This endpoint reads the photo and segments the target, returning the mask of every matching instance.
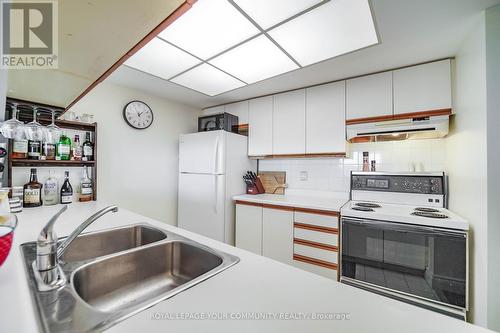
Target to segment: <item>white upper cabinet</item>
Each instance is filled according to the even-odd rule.
[[[393,89],[392,72],[385,72],[346,80],[346,116],[347,120],[384,116],[392,116],[393,112]]]
[[[248,124],[249,102],[250,101],[241,101],[243,102],[239,102],[225,105],[225,112],[238,116],[238,124],[240,125],[244,124]]]
[[[394,93],[394,114],[401,114],[451,108],[452,103],[451,94],[451,64],[449,59],[401,69],[393,71]]]
[[[333,153],[341,153],[345,151],[345,81],[344,81],[308,88],[306,90],[306,154]]]
[[[273,155],[296,154],[305,154],[305,89],[274,95],[273,124]]]
[[[273,155],[273,96],[260,97],[262,98],[253,99],[249,101],[249,117],[248,121],[249,127],[248,156],[256,156]]]

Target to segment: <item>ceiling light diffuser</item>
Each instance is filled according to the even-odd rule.
[[[199,0],[194,3],[193,7],[158,35],[173,44],[194,55],[205,60],[259,33],[259,30],[232,5],[226,0]]]
[[[323,0],[265,0],[234,0],[235,3],[244,11],[262,28],[267,29],[323,1]]]
[[[200,60],[158,38],[154,38],[124,63],[126,65],[161,78],[168,79],[192,67],[201,62]]]
[[[315,63],[378,43],[378,39],[368,0],[332,0],[304,14],[269,31],[269,35],[295,59],[303,66]]]
[[[228,73],[248,83],[252,83],[272,77],[298,68],[298,66],[287,56],[271,41],[266,36],[261,35],[211,60],[210,63]]]
[[[200,65],[170,80],[170,81],[197,91],[210,96],[214,96],[224,92],[238,88],[245,85],[245,84],[220,70],[208,64],[204,63]]]

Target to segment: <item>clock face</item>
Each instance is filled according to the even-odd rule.
[[[138,129],[146,129],[152,124],[153,120],[153,113],[150,107],[146,103],[139,101],[130,101],[125,107],[123,113],[124,118],[127,123],[132,127]]]

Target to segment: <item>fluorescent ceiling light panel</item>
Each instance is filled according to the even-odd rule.
[[[264,29],[267,29],[321,2],[323,0],[234,0],[234,2],[254,20],[258,24]]]
[[[226,0],[199,0],[194,3],[193,7],[158,35],[173,44],[200,58],[205,60],[251,37],[259,33],[259,30],[232,5]]]
[[[272,77],[298,68],[299,67],[272,42],[266,36],[261,35],[211,60],[210,63],[228,73],[248,83],[252,83]]]
[[[216,68],[208,64],[204,63],[172,79],[171,81],[178,84],[205,94],[210,96],[214,96],[224,92],[238,88],[245,85],[244,83],[238,80]]]
[[[378,43],[378,39],[368,0],[332,0],[276,28],[269,31],[269,35],[295,59],[303,66],[315,63]]]
[[[200,63],[200,60],[158,38],[154,38],[124,63],[126,65],[148,73],[165,79],[169,79],[174,76]]]

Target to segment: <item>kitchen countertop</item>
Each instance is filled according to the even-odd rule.
[[[214,248],[238,256],[240,262],[217,275],[109,328],[109,332],[233,332],[385,332],[490,332],[485,329],[436,313],[336,282],[298,269],[136,214],[121,208],[118,213],[106,215],[89,227],[88,231],[144,222],[174,232]],[[42,227],[61,206],[46,207],[26,209],[18,215],[19,225],[15,234],[13,247],[9,256],[0,270],[0,331],[5,332],[37,332],[36,319],[29,292],[19,248],[21,243],[35,240]],[[86,218],[106,204],[99,202],[71,204],[67,212],[62,215],[56,224],[56,232],[61,236],[67,235]],[[321,319],[303,319],[303,315],[328,316],[333,313],[348,315],[346,320]],[[259,316],[261,320],[243,319],[252,315]],[[209,314],[218,319],[203,320]],[[273,315],[281,319],[269,319]]]
[[[234,195],[233,200],[265,204],[277,205],[300,208],[313,209],[319,210],[340,212],[341,207],[350,199],[348,193],[340,192],[315,191],[297,190],[286,190],[286,195],[268,194],[263,194],[253,195],[247,194],[235,196]]]

